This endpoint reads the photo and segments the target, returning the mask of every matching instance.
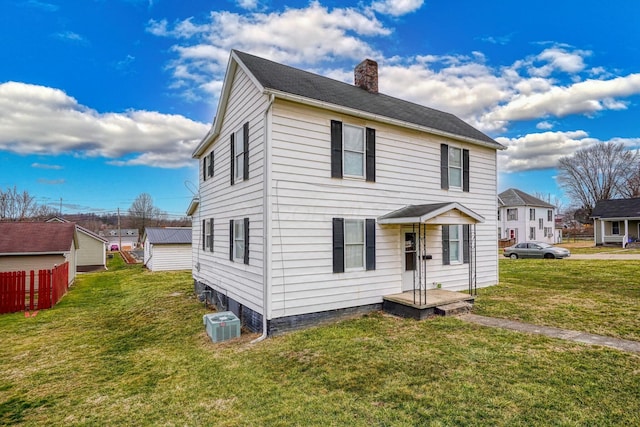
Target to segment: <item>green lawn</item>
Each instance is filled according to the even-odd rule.
[[[500,273],[500,285],[478,290],[479,296],[474,307],[474,313],[483,315],[520,320],[536,324],[566,328],[621,338],[640,341],[640,261],[585,260],[557,260],[501,259],[499,263]]]
[[[205,335],[201,317],[207,310],[193,297],[190,273],[149,273],[138,267],[127,267],[117,260],[108,272],[80,276],[75,286],[55,308],[26,319],[22,313],[0,316],[0,425],[89,425],[318,426],[428,426],[640,425],[640,355],[473,325],[454,318],[439,318],[420,322],[377,314],[273,338],[251,345],[252,334],[226,343],[212,344]],[[629,289],[639,303],[636,284],[625,284]],[[506,277],[517,276],[500,262]],[[553,264],[560,270],[570,264],[561,261]],[[531,311],[538,305],[536,299],[530,299]],[[528,261],[518,268],[537,265]],[[497,289],[508,286],[506,278]]]

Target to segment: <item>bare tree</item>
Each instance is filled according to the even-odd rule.
[[[0,219],[18,221],[26,219],[37,215],[38,207],[34,197],[32,196],[26,191],[19,192],[16,186],[12,188],[8,188],[4,191],[0,189]]]
[[[134,201],[128,211],[129,216],[132,221],[133,226],[139,230],[141,236],[146,226],[151,224],[158,225],[162,219],[166,218],[166,213],[154,206],[152,197],[147,193],[141,193]]]
[[[626,187],[633,167],[637,162],[637,153],[626,150],[622,143],[602,143],[577,151],[574,155],[561,158],[558,166],[559,174],[557,179],[559,184],[564,190],[575,206],[583,207],[590,213],[597,201],[610,199],[624,195],[622,189]]]
[[[633,164],[628,165],[628,173],[626,177],[626,181],[620,189],[620,193],[621,197],[626,198],[635,198],[640,197],[640,163],[636,157],[636,160]],[[637,158],[637,151],[636,156]]]
[[[550,194],[545,194],[540,192],[536,192],[532,195],[539,199],[555,206],[556,208],[556,212],[559,213],[563,211],[564,209],[564,202],[556,196],[554,194],[553,198]]]

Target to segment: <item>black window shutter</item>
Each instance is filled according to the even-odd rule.
[[[206,181],[207,177],[207,157],[206,155],[203,159],[202,163],[203,173],[203,181]]]
[[[235,164],[235,155],[234,138],[235,136],[232,132],[230,139],[230,152],[231,156],[230,173],[230,184],[232,185],[234,184]]]
[[[463,225],[463,263],[469,263],[470,261],[470,225],[466,224],[468,225]]]
[[[366,270],[376,270],[376,247],[375,224],[375,219],[366,219],[365,224],[366,256]]]
[[[249,264],[249,218],[244,218],[244,264]]]
[[[448,144],[441,144],[441,162],[440,166],[441,170],[441,189],[445,189],[445,190],[449,188],[448,171]]]
[[[449,226],[447,225],[442,225],[442,249],[443,261],[443,265],[449,265],[450,263],[450,252],[449,241],[450,243],[449,234]]]
[[[230,233],[229,252],[229,260],[233,262],[233,258],[234,235],[234,220],[230,220]]]
[[[213,177],[214,173],[214,151],[212,151],[209,156],[209,158],[208,173],[209,177]]]
[[[203,251],[206,250],[206,220],[202,220],[202,249]]]
[[[469,182],[469,150],[467,149],[463,149],[462,153],[463,159],[463,190],[464,192],[468,192],[470,191]]]
[[[375,152],[376,138],[376,134],[375,129],[370,128],[366,128],[366,181],[375,182],[376,178],[376,168],[375,161],[376,157]]]
[[[333,273],[339,273],[344,272],[344,218],[333,218]]]
[[[210,252],[214,252],[214,244],[213,246],[214,240],[214,219],[212,218],[211,217],[209,221],[210,223],[210,236],[207,238],[209,238]]]
[[[342,122],[333,120],[331,122],[331,178],[343,178],[342,152]]]
[[[244,166],[243,171],[243,179],[248,181],[249,177],[249,122],[246,122],[243,127],[243,162]]]

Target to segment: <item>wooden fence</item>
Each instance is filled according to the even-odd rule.
[[[29,273],[25,271],[0,273],[0,314],[31,310],[37,310],[51,308],[62,298],[68,289],[69,263],[66,262],[49,270],[40,270],[36,273],[33,269]]]

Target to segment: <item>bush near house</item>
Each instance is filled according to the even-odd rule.
[[[380,425],[406,426],[423,425],[640,425],[638,355],[607,349],[473,325],[454,318],[439,318],[420,322],[377,314],[292,333],[251,345],[254,334],[220,344],[212,344],[203,330],[202,315],[208,311],[192,294],[192,284],[189,272],[148,273],[139,266],[126,266],[116,254],[108,272],[83,274],[61,303],[31,319],[18,314],[0,315],[0,424],[69,426],[78,425],[271,425],[363,426]],[[628,297],[638,299],[636,284],[618,273],[617,286],[628,289]],[[584,275],[569,269],[562,280],[578,285],[585,280]],[[517,273],[513,271],[499,288],[516,289]],[[521,298],[530,303],[526,311],[533,313],[539,305],[536,298]],[[531,284],[530,295],[542,296],[552,288],[543,285],[536,292]],[[500,300],[520,298],[515,294],[500,293]],[[552,263],[560,271],[570,263]],[[580,318],[571,326],[580,328]]]

